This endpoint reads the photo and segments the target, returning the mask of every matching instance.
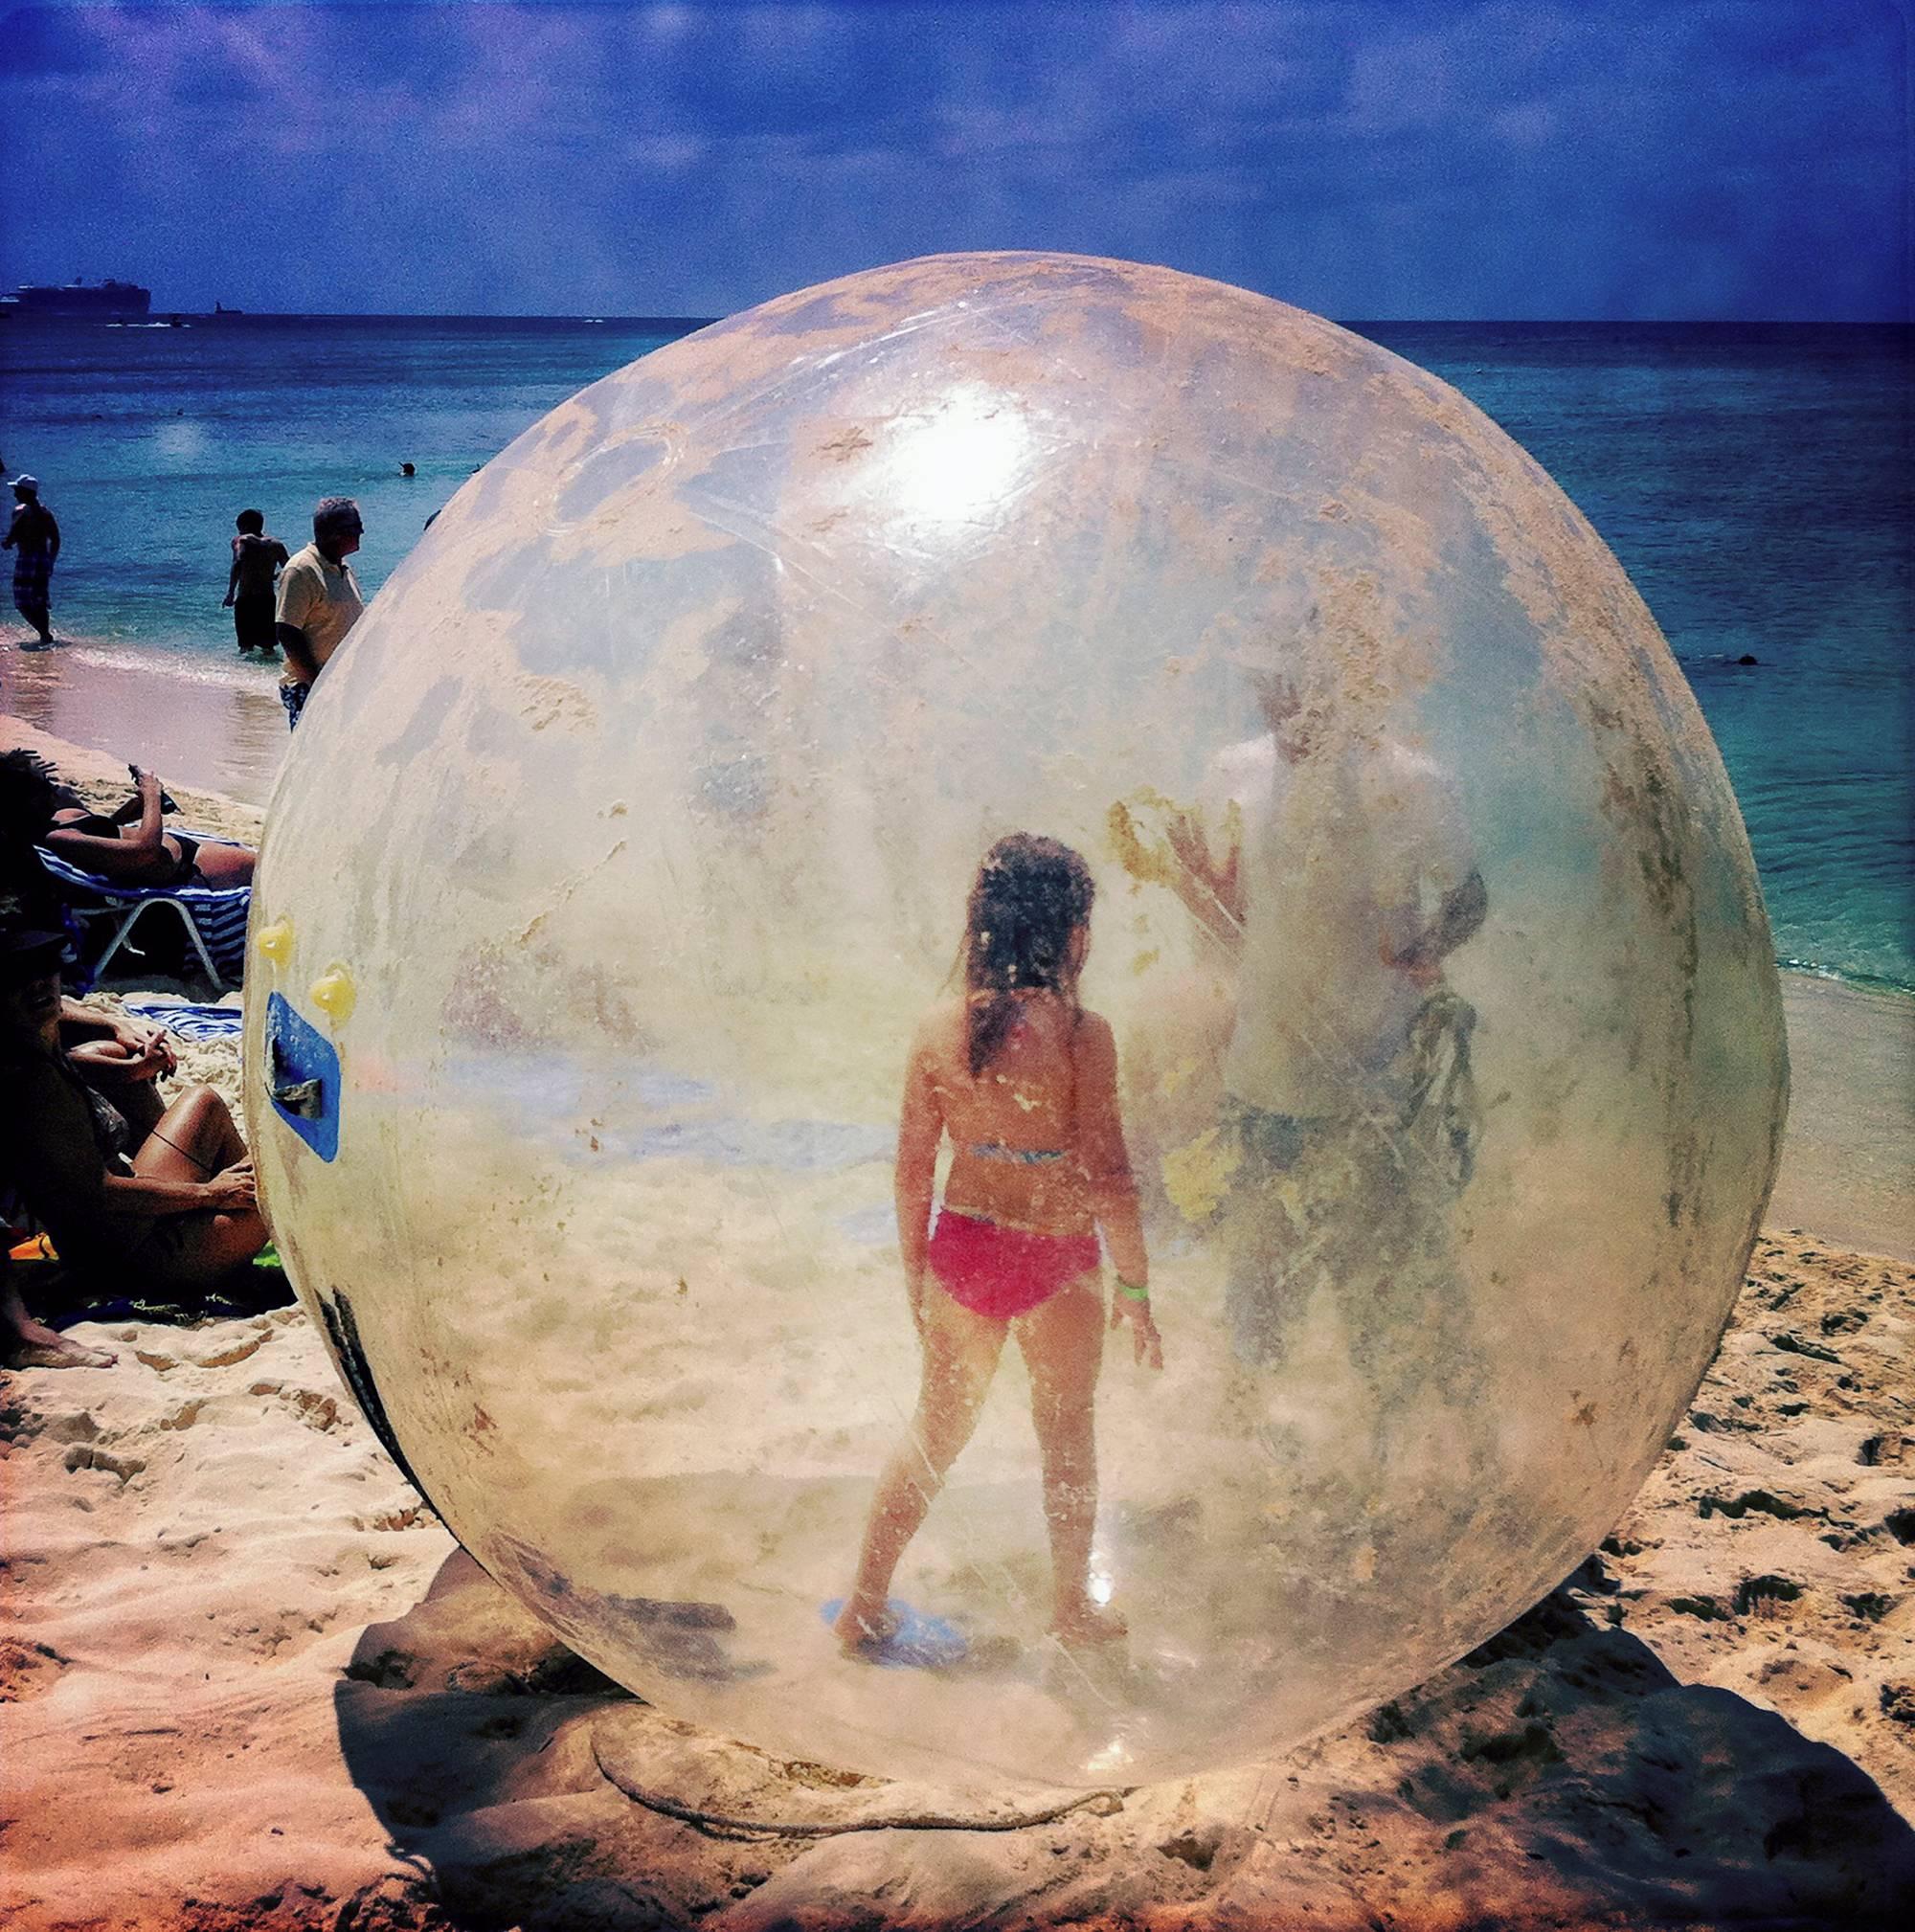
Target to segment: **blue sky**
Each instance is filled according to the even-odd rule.
[[[1340,318],[1905,318],[1909,312],[1909,53],[1902,0],[1270,0],[1265,4],[912,4],[912,0],[484,5],[476,0],[153,7],[81,3],[14,7],[0,19],[0,114],[11,151],[0,241],[0,282],[123,275],[150,284],[158,307],[714,315],[844,271],[940,249],[1041,247],[1136,257],[1233,281]]]

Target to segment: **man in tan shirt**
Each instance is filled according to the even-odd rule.
[[[279,690],[292,729],[296,728],[315,681],[364,609],[359,588],[346,558],[360,548],[363,525],[357,504],[350,498],[327,497],[315,505],[312,541],[285,564],[279,581],[275,635],[284,653],[286,666]]]

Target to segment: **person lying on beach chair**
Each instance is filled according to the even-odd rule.
[[[231,887],[250,884],[258,856],[250,847],[189,836],[164,828],[165,791],[154,774],[131,767],[136,794],[110,814],[93,813],[59,784],[53,767],[27,749],[0,753],[0,836],[11,845],[39,845],[74,866],[113,885],[163,888],[190,886]]]
[[[80,1275],[176,1289],[215,1287],[262,1249],[269,1234],[257,1206],[252,1162],[223,1098],[211,1087],[190,1088],[142,1128],[133,1122],[152,1112],[150,1098],[130,1115],[88,1082],[60,1035],[62,934],[0,924],[0,1080],[10,1103],[0,1113],[0,1175],[13,1183],[50,1235],[61,1261]]]

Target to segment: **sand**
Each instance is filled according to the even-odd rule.
[[[19,1927],[771,1926],[1891,1924],[1915,1895],[1915,1409],[1905,1367],[1915,1306],[1906,1100],[1891,1090],[1909,1038],[1899,1011],[1792,984],[1797,1102],[1777,1207],[1814,1203],[1846,1245],[1771,1225],[1714,1367],[1641,1496],[1600,1552],[1532,1612],[1418,1691],[1282,1760],[1119,1793],[1012,1831],[925,1828],[925,1817],[988,1822],[947,1792],[854,1777],[704,1735],[606,1684],[507,1599],[462,1555],[377,1446],[300,1310],[194,1328],[84,1323],[76,1337],[119,1351],[111,1369],[14,1373],[0,1387],[7,1515],[0,1655],[0,1892]],[[807,1836],[703,1829],[639,1803],[635,1790],[723,1815],[818,1825],[917,1818],[919,1826]],[[192,822],[248,836],[258,813],[172,785]],[[66,770],[110,790],[121,762],[45,743]],[[1860,1116],[1842,1091],[1857,1067],[1889,1071]],[[192,1074],[232,1087],[232,1047],[197,1051]],[[1859,1139],[1881,1183],[1844,1190]],[[1044,1807],[1043,1793],[1003,1790],[989,1812]]]
[[[708,1833],[632,1801],[628,1786],[727,1815],[809,1824],[952,1811],[947,1793],[853,1778],[698,1733],[597,1679],[470,1564],[382,1454],[298,1310],[196,1329],[83,1325],[77,1335],[120,1349],[115,1368],[11,1376],[5,1395],[8,1593],[0,1741],[8,1768],[1,1859],[19,1927],[506,1925],[1202,1925],[1883,1923],[1915,1893],[1915,1410],[1903,1367],[1915,1313],[1915,1270],[1792,1236],[1765,1236],[1731,1332],[1680,1435],[1605,1548],[1535,1611],[1425,1687],[1283,1761],[1132,1791],[1021,1831],[877,1831],[822,1838]]]
[[[1915,1261],[1915,998],[1869,991],[1800,974],[1784,975],[1784,1000],[1793,1073],[1788,1136],[1769,1216],[1773,1223],[1814,1227],[1831,1240]]]
[[[127,760],[157,770],[182,804],[188,803],[183,787],[222,796],[253,807],[263,806],[289,737],[277,691],[279,660],[163,658],[123,644],[79,642],[44,654],[0,649],[0,731],[16,732],[23,726],[88,750],[79,754],[86,767],[124,781]]]

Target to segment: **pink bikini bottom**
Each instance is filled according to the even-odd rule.
[[[1070,1283],[1097,1270],[1101,1254],[1096,1235],[1054,1235],[1006,1227],[984,1219],[940,1209],[926,1254],[930,1269],[946,1292],[963,1307],[992,1319],[1008,1320],[1032,1311]]]

